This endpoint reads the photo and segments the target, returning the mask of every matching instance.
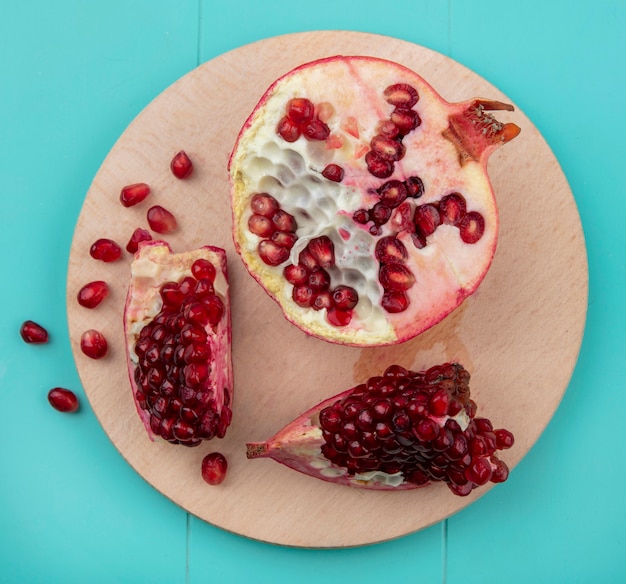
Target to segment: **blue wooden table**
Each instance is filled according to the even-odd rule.
[[[515,2],[401,0],[388,4],[368,0],[296,4],[282,0],[228,2],[147,0],[94,2],[25,0],[0,6],[0,233],[3,281],[0,291],[0,402],[3,444],[0,448],[0,583],[289,582],[401,581],[420,583],[616,583],[626,581],[626,500],[621,491],[626,482],[624,342],[625,234],[623,222],[626,119],[624,112],[626,3],[619,0]],[[269,545],[230,534],[193,517],[154,490],[122,458],[103,431],[88,404],[72,359],[66,323],[65,282],[73,229],[91,181],[111,146],[131,121],[160,92],[196,66],[241,45],[279,34],[321,29],[356,30],[392,36],[434,49],[470,67],[513,99],[540,130],[562,165],[579,208],[587,244],[590,283],[588,318],[579,360],[563,401],[542,437],[504,483],[453,517],[427,529],[387,543],[346,550],[302,550]],[[72,417],[51,410],[45,396],[52,386],[72,387],[84,406]],[[51,332],[50,344],[30,347],[19,339],[18,328],[26,318],[42,322]]]

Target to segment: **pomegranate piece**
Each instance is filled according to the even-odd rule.
[[[188,177],[192,174],[193,170],[193,165],[191,160],[184,150],[181,150],[175,155],[171,161],[170,166],[172,172],[176,178],[180,179],[184,179]]]
[[[106,238],[102,238],[95,241],[90,248],[90,254],[92,258],[108,263],[120,260],[122,253],[121,247],[113,240]]]
[[[227,459],[220,452],[214,452],[206,455],[203,459],[201,465],[201,474],[204,481],[211,485],[220,485],[225,479],[228,467]]]
[[[496,202],[486,169],[490,154],[520,133],[514,123],[500,123],[489,111],[514,109],[508,104],[477,98],[458,103],[446,103],[421,76],[391,61],[359,56],[328,58],[305,64],[285,74],[271,85],[246,121],[236,141],[229,161],[234,242],[247,270],[280,306],[286,318],[309,334],[331,342],[359,346],[389,345],[409,340],[446,317],[477,289],[493,261],[499,230]],[[357,304],[348,310],[334,304],[332,290],[346,284],[356,293]],[[317,267],[325,268],[330,278],[327,287],[315,290],[308,282],[309,273]],[[333,253],[320,260],[314,249],[322,244]]]
[[[86,331],[81,335],[80,344],[81,351],[87,356],[96,360],[105,357],[108,351],[108,344],[104,335],[100,332],[94,329],[91,329]]]
[[[126,246],[126,250],[130,253],[134,254],[138,249],[140,243],[144,241],[148,241],[152,240],[152,236],[146,229],[140,228],[136,228],[128,242]]]
[[[137,183],[129,185],[122,188],[120,195],[120,202],[125,207],[130,207],[138,204],[147,198],[151,191],[150,186],[145,183]]]
[[[152,230],[160,234],[168,234],[174,232],[178,227],[176,218],[170,211],[159,205],[155,205],[148,210],[147,215],[147,220],[149,225]]]
[[[420,372],[411,371],[393,364],[385,372],[322,402],[295,419],[267,441],[247,443],[247,458],[271,458],[298,471],[326,481],[355,487],[383,490],[402,490],[422,487],[442,480],[455,495],[467,496],[472,490],[489,482],[503,482],[508,476],[508,466],[498,456],[498,451],[512,447],[514,443],[513,434],[504,428],[494,430],[490,420],[476,416],[476,405],[470,397],[469,374],[459,363],[445,363]]]
[[[53,408],[61,412],[68,413],[72,413],[77,411],[79,407],[79,402],[77,396],[70,390],[63,388],[57,387],[50,390],[48,394],[48,401]]]
[[[166,242],[155,240],[141,245],[133,260],[124,316],[127,362],[134,401],[139,415],[151,440],[158,438],[174,444],[197,446],[204,440],[224,436],[232,418],[233,376],[231,358],[231,329],[226,257],[224,249],[208,246],[192,251],[175,254]]]
[[[107,283],[104,281],[92,281],[82,287],[77,294],[77,300],[80,305],[86,308],[92,309],[97,307],[109,294],[109,289]]]
[[[48,342],[49,338],[48,331],[42,326],[31,320],[25,320],[20,328],[20,334],[24,342],[31,344],[43,344]]]

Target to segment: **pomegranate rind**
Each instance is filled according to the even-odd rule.
[[[134,402],[139,416],[143,423],[150,439],[154,442],[156,438],[150,427],[150,413],[140,407],[136,397],[137,388],[134,377],[134,372],[137,362],[134,346],[143,327],[152,321],[162,308],[162,301],[159,291],[163,283],[172,281],[176,282],[190,275],[193,262],[201,258],[206,259],[216,268],[216,276],[213,284],[215,292],[223,302],[224,310],[221,320],[216,327],[206,326],[211,351],[209,385],[213,392],[217,413],[221,412],[226,400],[232,408],[234,380],[231,349],[232,345],[232,333],[231,312],[226,251],[216,246],[206,246],[187,252],[173,253],[169,243],[158,240],[141,242],[131,264],[131,275],[124,312],[124,324],[127,364]]]
[[[460,103],[446,103],[422,77],[398,63],[370,57],[336,56],[304,64],[276,80],[264,94],[240,131],[229,161],[234,244],[250,274],[280,306],[286,318],[308,334],[335,343],[357,346],[377,346],[405,342],[438,323],[477,289],[492,263],[498,239],[498,210],[487,172],[487,161],[492,152],[516,135],[514,124],[501,124],[486,113],[487,109],[513,109],[505,104],[477,98]],[[356,210],[372,207],[378,199],[372,194],[384,181],[370,175],[363,160],[380,121],[388,118],[392,107],[381,98],[384,88],[403,82],[417,89],[420,100],[413,106],[423,123],[403,138],[406,154],[395,165],[394,173],[387,180],[419,176],[426,186],[424,195],[410,204],[414,206],[438,201],[447,194],[461,191],[468,202],[468,210],[480,213],[485,221],[485,230],[479,241],[469,246],[461,240],[457,226],[441,225],[427,240],[427,245],[419,250],[414,244],[406,221],[400,221],[398,208],[376,238],[368,232],[369,225],[358,225],[351,217]],[[333,285],[347,284],[356,287],[360,299],[348,326],[332,326],[325,311],[299,307],[292,298],[293,286],[285,281],[281,272],[288,263],[296,264],[298,255],[309,240],[324,234],[332,238],[338,262],[330,271]],[[256,252],[260,237],[249,232],[250,201],[256,192],[268,192],[296,219],[298,239],[287,260],[274,267],[264,263]],[[377,238],[395,234],[409,250],[408,264],[417,282],[407,293],[410,300],[408,309],[392,315],[380,307],[384,291],[377,279],[378,264],[373,258]],[[306,97],[314,104],[332,104],[332,113],[325,122],[331,130],[327,141],[308,141],[302,136],[293,142],[284,141],[275,131],[285,111],[285,104],[294,97]],[[342,167],[345,176],[340,183],[325,178],[321,172],[332,162]]]

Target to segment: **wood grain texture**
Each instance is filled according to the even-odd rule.
[[[517,444],[502,456],[513,468],[540,436],[563,396],[577,358],[585,323],[588,282],[585,244],[575,202],[556,159],[534,125],[518,110],[498,117],[522,126],[521,135],[493,155],[489,167],[500,210],[501,230],[495,261],[478,291],[448,318],[414,340],[392,347],[364,349],[333,345],[307,336],[285,320],[279,308],[246,272],[231,242],[227,161],[238,131],[260,97],[274,79],[303,62],[335,54],[371,55],[394,60],[416,70],[450,102],[478,96],[512,102],[494,87],[458,63],[425,48],[399,40],[364,33],[313,32],[268,39],[225,54],[195,69],[156,98],[127,128],[104,161],[89,190],[76,227],[68,270],[67,305],[70,332],[77,368],[95,414],[122,456],[154,487],[189,512],[225,530],[267,542],[304,547],[347,547],[389,540],[433,524],[465,507],[489,489],[478,490],[465,499],[453,496],[443,484],[404,493],[371,492],[335,486],[298,474],[270,460],[247,461],[244,442],[263,440],[313,404],[395,364],[420,369],[447,360],[460,360],[472,374],[472,395],[479,404],[479,412],[515,432]],[[89,245],[98,237],[111,237],[124,246],[136,226],[146,227],[145,213],[150,204],[162,204],[179,218],[180,230],[167,238],[176,252],[212,243],[228,251],[233,310],[233,357],[235,372],[234,421],[225,439],[191,449],[150,442],[135,411],[125,366],[122,315],[129,274],[130,255],[112,265],[94,261],[88,255]],[[209,487],[200,478],[200,460],[213,449],[222,451],[231,463],[226,481],[220,487]],[[96,311],[78,307],[74,295],[85,282],[103,278],[111,284],[112,294]],[[77,348],[81,332],[96,327],[110,339],[110,354],[101,361],[89,361]],[[154,189],[149,201],[128,210],[119,205],[119,193],[124,184],[147,181]],[[168,170],[171,156],[184,148],[196,164],[190,180],[177,181]]]

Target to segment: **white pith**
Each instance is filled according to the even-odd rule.
[[[388,344],[408,339],[433,325],[459,305],[479,284],[491,263],[497,239],[497,213],[491,187],[482,161],[470,161],[461,166],[456,149],[442,134],[455,107],[443,101],[423,79],[411,71],[387,61],[337,58],[301,68],[282,78],[271,87],[243,130],[231,159],[230,169],[234,192],[233,207],[235,240],[246,266],[282,307],[287,317],[309,333],[337,342],[356,345]],[[460,192],[468,202],[468,211],[478,211],[485,220],[485,233],[477,243],[469,245],[461,241],[458,228],[442,225],[429,237],[425,248],[417,249],[406,232],[398,234],[410,254],[409,266],[417,281],[409,291],[410,305],[406,311],[390,315],[380,305],[383,289],[378,280],[379,263],[374,257],[374,247],[379,237],[396,233],[392,220],[382,227],[381,235],[371,236],[367,226],[357,225],[351,218],[355,210],[372,207],[379,199],[374,190],[390,179],[402,180],[418,175],[425,184],[425,195],[419,199],[407,199],[412,207],[435,201],[452,192]],[[335,245],[336,265],[329,270],[332,288],[341,283],[357,289],[360,298],[351,322],[347,327],[334,327],[328,323],[324,310],[301,309],[291,298],[292,287],[281,275],[287,263],[297,263],[298,254],[310,239],[321,235],[329,236]],[[416,88],[420,96],[415,108],[423,124],[403,138],[407,154],[395,166],[394,174],[386,179],[377,179],[367,171],[364,158],[379,121],[388,119],[393,107],[380,98],[384,89],[394,83],[407,83]],[[249,231],[250,199],[256,192],[268,192],[296,219],[298,240],[288,261],[276,267],[268,266],[260,260],[256,251],[260,238]],[[294,143],[285,142],[276,132],[277,123],[285,113],[286,104],[292,97],[306,97],[316,105],[327,101],[334,107],[334,115],[326,121],[333,139],[339,137],[343,145],[339,148],[328,147],[333,141],[313,142],[301,137]],[[337,183],[323,177],[320,172],[331,162],[338,164],[345,170],[344,181]],[[358,125],[358,138],[347,131],[355,117]]]
[[[152,321],[160,311],[163,304],[159,289],[165,282],[179,282],[183,277],[191,275],[191,266],[194,261],[201,258],[209,260],[217,270],[213,288],[224,304],[224,316],[215,329],[207,325],[208,341],[211,351],[211,366],[207,385],[212,391],[216,405],[216,411],[220,412],[224,406],[225,389],[232,393],[233,374],[230,351],[231,343],[229,289],[226,274],[226,259],[225,252],[219,248],[203,247],[193,251],[174,254],[167,243],[150,241],[141,244],[131,264],[131,276],[124,316],[127,354],[130,369],[139,363],[134,347],[142,329]],[[137,410],[152,438],[149,422],[149,413],[137,406]],[[135,383],[131,371],[131,384]]]

